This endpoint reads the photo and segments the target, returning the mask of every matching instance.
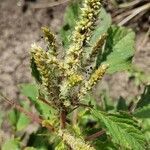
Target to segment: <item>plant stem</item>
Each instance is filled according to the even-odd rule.
[[[92,141],[98,137],[104,134],[105,132],[105,130],[100,130],[102,131],[99,131],[91,135],[86,137],[85,140],[88,141]]]
[[[66,125],[66,114],[67,114],[65,110],[63,108],[60,112],[60,121],[61,129],[65,129]]]
[[[73,112],[72,119],[72,123],[74,127],[77,123],[78,117],[78,109],[75,109]]]
[[[51,107],[52,107],[49,101],[46,100],[40,97],[39,100],[40,100],[44,103]]]
[[[44,120],[38,116],[34,114],[33,113],[26,110],[21,106],[13,100],[11,100],[6,97],[1,93],[0,94],[0,95],[4,101],[13,107],[20,112],[23,113],[34,122],[35,122],[42,125],[43,127],[42,123],[43,125],[43,122]],[[48,130],[53,131],[54,131],[54,127],[52,125],[48,124],[45,125],[45,126]]]

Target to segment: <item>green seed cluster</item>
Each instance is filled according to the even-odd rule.
[[[84,7],[80,9],[82,10],[81,18],[76,27],[75,30],[73,38],[74,43],[80,43],[83,39],[85,40],[89,40],[89,39],[91,35],[91,31],[95,29],[94,28],[95,23],[97,20],[98,15],[100,11],[101,5],[100,1],[102,0],[85,0]]]
[[[42,81],[42,84],[46,91],[50,90],[49,89],[49,82],[50,72],[46,63],[46,61],[48,58],[48,56],[46,52],[40,47],[39,47],[35,44],[33,44],[31,50],[31,56],[34,60],[36,64],[37,68],[40,73]]]
[[[88,64],[95,60],[98,53],[99,49],[101,49],[106,39],[106,35],[102,35],[96,43],[91,49],[91,53],[89,55],[87,60],[85,56],[82,56],[83,49],[84,43],[88,42],[91,36],[101,8],[100,0],[85,0],[83,5],[82,12],[80,19],[75,28],[72,34],[72,42],[68,49],[64,58],[62,60],[58,54],[58,48],[55,36],[47,27],[43,27],[42,30],[44,34],[45,40],[47,43],[48,49],[44,50],[40,47],[34,44],[31,49],[31,57],[36,65],[38,71],[39,71],[42,82],[41,84],[42,88],[40,92],[42,96],[46,94],[46,99],[48,99],[51,103],[54,108],[64,109],[69,111],[75,107],[77,103],[73,101],[75,100],[78,102],[86,95],[88,91],[90,91],[93,87],[104,75],[107,69],[107,65],[101,65],[95,72],[95,67],[93,72],[87,80],[85,77],[82,68],[84,67],[83,60],[86,60]],[[73,97],[76,96],[76,98]]]
[[[38,72],[39,71],[42,82],[41,89],[46,94],[45,97],[51,100],[50,101],[50,102],[52,106],[56,108],[60,106],[61,104],[61,103],[58,98],[59,85],[58,87],[57,82],[57,80],[54,75],[56,74],[53,74],[54,67],[49,65],[48,63],[49,57],[49,53],[44,50],[40,47],[35,44],[33,44],[31,50],[31,59],[34,59],[34,61],[37,67]]]
[[[95,63],[94,66],[96,64],[95,59],[95,58],[99,53],[101,51],[104,44],[106,40],[107,34],[104,33],[102,36],[100,36],[98,40],[95,44],[94,46],[93,44],[92,50],[85,59],[83,63],[84,66],[87,66],[93,63],[94,62]]]
[[[72,44],[67,52],[66,62],[72,67],[72,66],[76,69],[75,65],[76,66],[79,66],[79,62],[80,58],[79,56],[81,56],[83,51],[83,45],[89,41],[92,34],[91,33],[94,29],[95,24],[97,20],[98,15],[100,11],[101,5],[100,0],[85,0],[84,5],[83,3],[83,8],[81,8],[82,11],[80,20],[77,24],[75,28],[75,31],[73,32],[73,36],[72,40],[73,44]]]
[[[87,82],[86,81],[83,87],[82,85],[82,87],[79,94],[79,99],[82,100],[83,96],[87,94],[87,92],[91,90],[94,85],[99,81],[97,80],[101,80],[105,73],[108,67],[108,65],[104,64],[100,66],[91,76]]]
[[[57,51],[56,40],[55,35],[49,30],[50,29],[46,27],[42,27],[42,31],[43,31],[45,37],[45,41],[48,42],[48,48],[50,51],[48,52],[55,56],[57,55]]]

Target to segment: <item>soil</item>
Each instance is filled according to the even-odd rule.
[[[14,99],[18,98],[19,92],[17,86],[18,84],[22,83],[26,83],[31,81],[30,69],[29,60],[29,50],[32,43],[41,41],[41,35],[40,28],[43,26],[50,26],[54,31],[58,31],[59,29],[60,24],[62,24],[63,18],[63,14],[65,9],[65,5],[61,5],[61,7],[56,7],[45,9],[33,9],[27,8],[29,9],[24,10],[24,6],[20,7],[17,5],[17,1],[15,0],[1,0],[0,3],[0,59],[0,90],[6,94],[10,98]]]

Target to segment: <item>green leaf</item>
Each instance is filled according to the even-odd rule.
[[[132,58],[134,54],[134,42],[135,36],[134,32],[130,29],[129,29],[122,27],[115,26],[111,26],[108,31],[108,36],[105,47],[101,55],[98,56],[97,61],[97,65],[98,67],[101,63],[105,63],[109,64],[108,73],[113,73],[119,71],[125,70],[130,68],[131,66]]]
[[[140,99],[137,104],[136,109],[142,108],[144,106],[148,106],[150,103],[150,85],[147,85],[144,89],[144,90],[143,94],[142,94]]]
[[[101,8],[101,9],[98,19],[97,25],[92,33],[92,35],[89,42],[89,46],[86,47],[84,52],[86,56],[87,55],[88,57],[88,53],[91,53],[92,47],[94,47],[98,43],[100,38],[106,34],[108,30],[111,25],[111,18],[110,14],[107,13],[104,8]],[[99,54],[97,55],[100,55],[102,51],[102,49],[97,50],[99,51]],[[94,60],[94,65],[95,67],[95,63],[97,59],[96,57]]]
[[[99,21],[97,26],[95,30],[93,31],[92,36],[90,40],[90,45],[95,45],[96,42],[97,44],[98,39],[99,41],[100,36],[104,34],[105,32],[106,34],[108,30],[111,25],[111,18],[110,14],[107,13],[104,8],[101,8],[101,11],[99,15]]]
[[[144,91],[141,96],[139,101],[138,102],[134,113],[133,113],[136,117],[141,118],[150,118],[150,85],[147,85],[144,89]]]
[[[39,94],[38,93],[38,87],[36,85],[32,84],[22,84],[20,85],[21,91],[24,95],[28,97],[35,106],[37,110],[43,117],[45,119],[53,118],[55,115],[55,110],[51,107],[39,100],[37,98]]]
[[[16,128],[18,132],[19,131],[20,131],[24,129],[29,125],[30,121],[30,120],[26,115],[21,113],[18,120]]]
[[[139,109],[135,110],[135,112],[133,113],[135,117],[142,118],[150,118],[150,104],[147,106],[145,106]]]
[[[30,122],[30,120],[26,115],[22,113],[17,110],[14,109],[10,111],[9,112],[8,114],[9,120],[11,124],[14,128],[17,132],[18,131],[22,130],[28,126]],[[26,110],[29,110],[29,104],[28,102],[24,100],[21,100],[19,101],[21,106]]]
[[[16,125],[16,130],[19,131],[24,129],[29,125],[30,121],[30,120],[25,114],[17,112],[19,113],[19,117]],[[25,101],[21,100],[22,107],[26,110],[30,110],[29,107],[29,103],[26,102],[28,101]]]
[[[117,104],[117,110],[120,111],[124,111],[128,110],[127,103],[126,105],[126,100],[122,97],[120,97]]]
[[[147,146],[149,150],[150,148],[150,131],[149,133],[150,129],[150,118],[145,118],[147,119],[142,119],[141,125],[142,123],[142,129],[145,135],[148,145]]]
[[[94,142],[94,145],[96,149],[97,150],[118,150],[117,146],[114,145],[110,140],[108,141],[103,142],[98,139]]]
[[[123,150],[123,148],[124,148],[136,150],[145,150],[145,141],[144,137],[142,133],[139,129],[136,121],[132,119],[132,117],[126,114],[120,115],[122,114],[107,114],[107,113],[95,110],[92,110],[92,115],[96,117],[94,118],[97,118],[99,122],[104,124],[104,128],[106,128],[106,133],[112,137],[112,141],[117,144],[121,146]]]
[[[2,150],[20,150],[19,141],[18,141],[15,139],[9,139],[11,140],[7,140],[4,144],[3,146],[2,144]]]
[[[38,103],[37,109],[43,117],[45,119],[49,119],[47,120],[51,119],[53,122],[55,117],[55,120],[57,116],[56,115],[56,111],[51,107],[44,103],[40,101]]]
[[[64,24],[61,30],[60,31],[60,35],[63,42],[64,47],[68,47],[68,46],[70,43],[70,38],[72,31],[74,28],[80,12],[80,6],[79,8],[80,2],[82,0],[77,0],[79,1],[74,1],[70,3],[70,4],[66,9],[64,16]]]
[[[34,63],[34,58],[31,58],[31,67],[30,65],[31,69],[31,73],[33,77],[34,77],[37,82],[42,83],[39,71],[38,71],[35,61]]]
[[[18,118],[18,114],[17,110],[13,109],[11,111],[10,110],[8,114],[9,122],[10,122],[12,126],[16,127],[17,122]]]
[[[36,85],[34,84],[22,84],[19,86],[22,93],[22,94],[26,96],[33,101],[37,101],[38,93],[38,89]]]
[[[55,150],[67,150],[68,149],[66,145],[65,145],[63,141],[61,141],[55,148]]]
[[[110,111],[114,110],[114,104],[109,94],[109,91],[103,90],[101,93],[101,103],[103,110],[108,111]]]
[[[28,146],[32,146],[33,147],[37,150],[47,150],[52,148],[49,146],[53,146],[49,144],[53,144],[51,143],[50,142],[50,138],[52,134],[49,134],[46,129],[42,128],[39,128],[37,131],[37,132],[31,134],[28,140]]]

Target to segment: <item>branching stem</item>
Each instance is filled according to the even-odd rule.
[[[51,107],[51,103],[48,101],[40,97],[39,100]]]
[[[6,97],[5,97],[1,92],[0,95],[4,101],[16,109],[20,112],[23,113],[34,122],[35,122],[42,125],[42,124],[44,120],[38,116],[34,114],[33,113],[26,110],[21,106],[13,100],[11,100]],[[44,126],[50,131],[54,131],[54,127],[52,125],[48,124]]]

